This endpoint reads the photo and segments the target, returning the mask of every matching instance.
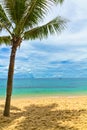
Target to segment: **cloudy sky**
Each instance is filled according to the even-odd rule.
[[[32,41],[27,41],[23,42],[20,49],[18,49],[17,54],[15,68],[15,77],[21,78],[28,78],[26,77],[33,78],[56,78],[60,77],[65,78],[71,77],[71,78],[75,77],[78,78],[87,77],[87,1],[85,0],[65,0],[65,1],[62,6],[54,7],[52,9],[48,15],[45,21],[47,21],[53,18],[58,15],[60,15],[63,17],[68,19],[69,21],[67,24],[67,28],[59,35],[49,36],[48,39],[44,39],[41,41],[37,39],[38,40]],[[7,73],[9,61],[10,51],[10,47],[5,47],[7,46],[4,45],[0,46],[0,78],[7,77]]]

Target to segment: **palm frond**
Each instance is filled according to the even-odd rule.
[[[48,23],[42,26],[37,27],[31,30],[25,32],[24,35],[24,39],[28,40],[29,39],[33,40],[32,39],[40,38],[38,39],[46,38],[49,34],[60,33],[65,27],[67,20],[61,18],[61,17],[57,17]]]
[[[62,4],[64,0],[54,0],[56,5],[57,4],[59,3]]]
[[[29,1],[27,0],[26,11],[25,9],[24,15],[20,23],[21,26],[24,26],[22,28],[32,27],[30,28],[34,27],[33,26],[38,24],[39,21],[40,23],[41,19],[42,21],[45,16],[46,16],[49,9],[50,6],[51,8],[52,4],[56,4],[56,5],[63,2],[65,0],[31,0]]]
[[[4,8],[3,10],[1,3],[0,6],[0,22],[1,22],[8,27],[12,26],[11,25],[10,20],[9,22],[8,18],[5,13]],[[0,28],[2,29],[1,25]]]
[[[0,36],[0,46],[2,44],[11,45],[11,40],[10,36]]]
[[[0,32],[3,28],[6,29],[8,33],[12,36],[12,32],[10,30],[4,23],[0,22]]]
[[[23,13],[24,15],[25,8],[25,4],[26,0],[4,0],[4,2],[5,8],[8,13],[9,17],[10,17],[11,21],[17,25],[22,17]]]

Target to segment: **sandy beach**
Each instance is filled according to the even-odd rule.
[[[12,98],[11,109],[11,114],[9,118],[5,117],[2,116],[4,105],[4,99],[0,99],[0,130],[87,130],[87,96],[70,96],[60,97],[54,96],[56,97],[35,97],[17,98]]]

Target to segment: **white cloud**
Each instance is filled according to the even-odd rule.
[[[64,4],[61,6],[59,6],[56,8],[53,7],[53,11],[51,11],[52,15],[50,16],[48,15],[45,21],[45,22],[51,19],[59,14],[60,15],[70,20],[70,22],[68,22],[66,30],[63,31],[61,35],[55,36],[49,36],[48,39],[40,41],[41,40],[29,41],[23,42],[20,49],[18,49],[16,61],[15,70],[15,74],[23,75],[27,74],[28,75],[26,76],[31,75],[31,77],[58,77],[59,76],[68,77],[72,76],[70,77],[77,76],[75,77],[83,76],[81,77],[87,76],[86,71],[87,67],[87,13],[87,9],[86,4],[87,6],[87,1],[85,0],[65,0]],[[0,53],[1,60],[0,58],[0,65],[2,65],[2,67],[0,67],[0,78],[3,74],[7,73],[8,64],[9,60],[9,53],[4,53],[4,51]],[[2,45],[0,48],[1,49],[2,49],[6,46],[4,45]],[[5,58],[3,58],[4,55]]]

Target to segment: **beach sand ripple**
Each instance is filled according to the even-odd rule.
[[[5,117],[3,117],[4,102],[3,98],[1,101],[0,99],[0,130],[87,130],[87,97],[85,96],[86,97],[81,96],[77,97],[71,96],[73,97],[48,97],[22,98],[16,98],[12,99],[11,114],[9,118]]]

